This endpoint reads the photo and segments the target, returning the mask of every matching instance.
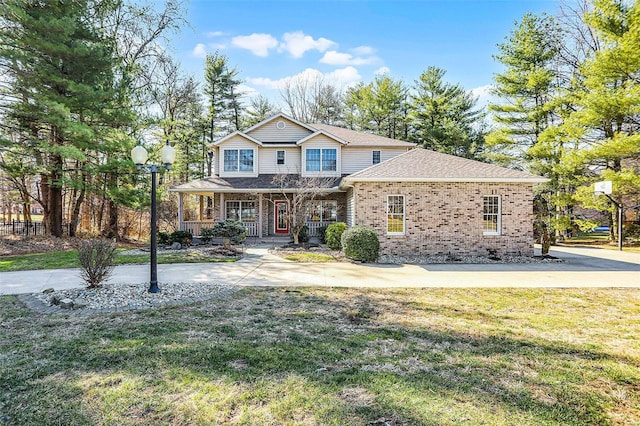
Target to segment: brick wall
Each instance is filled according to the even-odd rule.
[[[512,254],[533,255],[533,197],[532,184],[498,183],[386,183],[360,182],[354,186],[356,217],[356,224],[371,227],[377,231],[381,245],[381,254],[423,254],[428,255],[443,254],[472,255],[488,256],[494,249],[499,255]],[[405,236],[387,236],[387,216],[386,211],[387,195],[405,195]],[[501,235],[493,236],[483,235],[483,199],[484,195],[501,195],[502,213]]]

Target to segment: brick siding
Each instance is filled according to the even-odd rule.
[[[394,254],[407,255],[414,254],[433,255],[442,254],[487,256],[494,251],[498,254],[533,255],[533,192],[531,183],[414,183],[358,182],[354,186],[356,224],[368,226],[377,231],[381,246],[381,254]],[[387,195],[405,195],[405,235],[395,236],[387,235],[387,216],[386,211]],[[502,207],[501,224],[501,235],[493,236],[483,235],[483,199],[484,195],[500,195]]]

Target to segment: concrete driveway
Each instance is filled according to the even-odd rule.
[[[255,246],[247,248],[247,256],[237,263],[183,264],[158,265],[159,286],[164,282],[206,282],[211,280],[222,281],[241,286],[314,286],[398,288],[405,287],[618,287],[640,288],[640,254],[583,247],[554,247],[550,254],[563,259],[562,263],[498,264],[458,264],[390,265],[341,263],[303,264],[287,261],[270,254],[267,246]],[[15,294],[39,292],[47,288],[64,289],[84,286],[77,269],[59,269],[0,273],[0,294]],[[149,281],[149,265],[124,265],[116,267],[110,281],[116,283],[139,283]]]

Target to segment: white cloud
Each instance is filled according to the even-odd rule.
[[[203,58],[206,57],[207,51],[205,45],[201,43],[198,43],[194,48],[192,52],[192,56],[197,57]]]
[[[493,90],[493,86],[491,84],[478,87],[470,90],[471,94],[478,99],[477,106],[480,107],[484,107],[488,105],[488,103],[496,101],[496,97],[490,92]]]
[[[375,76],[376,75],[382,75],[389,74],[391,69],[385,66],[383,66],[374,71]]]
[[[251,51],[255,56],[266,57],[269,53],[269,49],[272,49],[278,46],[278,42],[274,37],[269,34],[256,33],[246,36],[237,36],[232,38],[232,45]]]
[[[206,36],[210,38],[219,37],[224,35],[225,34],[221,31],[214,31],[206,33]]]
[[[321,64],[322,63],[333,65],[367,65],[377,61],[379,59],[374,56],[365,58],[363,57],[355,57],[348,53],[343,53],[335,51],[327,51],[324,55],[320,60]]]
[[[373,47],[367,46],[360,46],[350,50],[356,55],[361,56],[367,56],[372,55],[375,53],[375,49]]]
[[[301,72],[292,76],[285,77],[277,80],[262,77],[254,78],[248,78],[247,82],[253,85],[275,90],[280,90],[284,88],[286,84],[294,81],[298,82],[302,82],[306,81],[311,82],[320,79],[327,83],[333,84],[340,89],[350,87],[361,81],[362,78],[355,67],[349,66],[342,69],[338,69],[328,73],[323,73],[316,69],[308,68]]]
[[[337,43],[322,37],[315,40],[310,36],[305,34],[301,31],[295,31],[297,32],[285,33],[282,38],[283,40],[279,47],[279,51],[287,51],[295,58],[301,58],[304,54],[306,52],[310,50],[315,50],[323,52]]]

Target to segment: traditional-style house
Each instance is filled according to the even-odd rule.
[[[379,236],[382,254],[533,254],[532,202],[534,185],[545,180],[541,177],[480,162],[418,148],[412,143],[327,125],[303,123],[280,113],[244,131],[237,131],[215,142],[211,147],[215,166],[212,176],[180,185],[171,189],[179,194],[179,228],[198,235],[203,227],[211,227],[216,220],[233,219],[243,221],[251,237],[286,235],[290,233],[290,198],[285,194],[300,191],[316,191],[305,221],[312,236],[321,227],[342,220],[349,226],[365,225],[375,229]],[[198,218],[187,216],[185,196],[199,196]]]

